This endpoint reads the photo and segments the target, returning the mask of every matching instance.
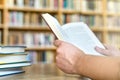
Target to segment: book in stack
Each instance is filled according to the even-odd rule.
[[[26,71],[22,70],[22,66],[23,67],[31,65],[29,59],[28,61],[27,53],[25,51],[26,46],[0,46],[0,77],[3,76],[14,74],[22,73]]]

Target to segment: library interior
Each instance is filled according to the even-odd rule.
[[[58,68],[56,66],[55,61],[56,51],[56,47],[54,46],[54,42],[57,38],[49,28],[48,26],[41,16],[41,14],[45,13],[49,13],[57,19],[61,25],[72,22],[82,22],[86,23],[100,41],[104,44],[109,44],[114,46],[120,49],[120,0],[0,0],[0,53],[0,80],[84,80],[84,77],[80,75],[75,75],[67,74],[63,72]],[[4,50],[1,49],[3,48]],[[17,74],[20,73],[22,74]]]

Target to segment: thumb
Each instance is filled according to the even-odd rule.
[[[55,40],[54,43],[55,46],[57,47],[61,45],[62,41],[59,40]]]
[[[96,51],[104,55],[108,55],[108,51],[99,47],[96,46],[95,49]]]

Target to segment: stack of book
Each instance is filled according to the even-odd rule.
[[[28,66],[31,65],[30,61],[28,59],[26,51],[25,53],[25,48],[27,47],[23,46],[0,46],[0,76],[3,76],[13,74],[23,73],[25,71],[21,69],[23,68],[22,67]]]

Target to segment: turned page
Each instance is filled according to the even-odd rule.
[[[94,46],[100,46],[98,47],[104,48],[104,47],[100,41],[99,41],[95,35],[89,28],[85,23],[81,22],[74,22],[72,23],[68,23],[62,26],[62,28],[71,40],[72,45],[73,44],[82,50],[87,54],[100,55],[102,55],[100,53],[96,52],[94,48],[96,47]]]
[[[42,14],[43,19],[44,19],[49,27],[53,32],[59,40],[68,41],[70,40],[67,34],[68,33],[64,33],[66,32],[64,31],[59,23],[56,18],[53,17],[47,13],[46,14]]]

